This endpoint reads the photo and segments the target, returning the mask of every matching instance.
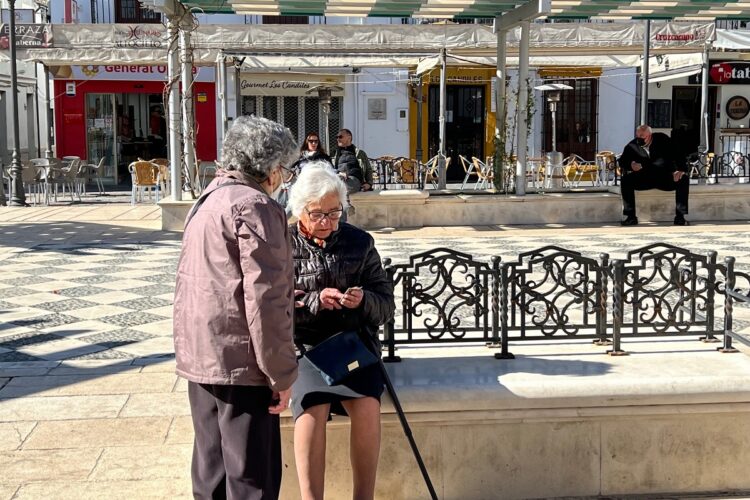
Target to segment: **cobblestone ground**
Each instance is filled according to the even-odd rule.
[[[189,496],[189,465],[192,437],[184,383],[174,375],[171,323],[171,307],[181,234],[160,231],[157,208],[104,202],[96,205],[0,209],[0,471],[0,500],[18,498],[172,498]],[[440,246],[469,253],[482,260],[498,255],[505,259],[524,251],[550,244],[572,249],[593,257],[605,251],[615,258],[636,247],[661,241],[702,253],[715,249],[721,257],[734,255],[742,268],[750,268],[750,225],[705,225],[697,227],[645,226],[625,230],[619,227],[441,228],[395,232],[373,232],[381,255],[401,263],[411,254]]]

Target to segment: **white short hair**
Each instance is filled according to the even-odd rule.
[[[328,163],[321,161],[314,161],[306,164],[302,169],[290,191],[288,205],[293,215],[298,218],[306,206],[311,203],[317,201],[330,194],[336,193],[343,208],[348,208],[346,185]]]

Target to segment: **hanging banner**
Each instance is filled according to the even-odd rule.
[[[46,24],[15,24],[16,46],[17,49],[38,48],[48,48],[53,46],[52,41],[53,43],[52,25]],[[0,50],[9,50],[10,46],[10,24],[0,24]]]
[[[114,31],[113,39],[115,48],[167,48],[168,41],[167,39],[168,33],[165,27],[160,24],[145,24],[141,25],[137,24],[133,25],[127,24],[117,24],[112,26]]]
[[[133,81],[167,81],[167,65],[86,65],[84,66],[70,66],[56,67],[54,73],[55,79],[74,80],[98,80]],[[214,67],[193,67],[193,76],[195,81],[202,82],[214,82]]]
[[[746,85],[750,84],[750,62],[736,61],[732,62],[713,62],[709,68],[709,84],[720,85]],[[689,83],[694,84],[701,84],[701,75],[697,74],[690,78]]]
[[[310,96],[317,97],[317,94],[308,94],[309,90],[318,85],[330,85],[343,86],[344,79],[342,75],[318,75],[285,73],[281,74],[267,74],[241,73],[240,90],[241,95],[282,96]],[[335,91],[331,94],[335,97],[340,97],[344,95],[344,91]]]
[[[651,47],[655,48],[668,47],[694,47],[698,49],[702,49],[706,43],[716,39],[716,27],[714,23],[681,23],[669,22],[662,25],[656,23],[652,23],[651,32]]]

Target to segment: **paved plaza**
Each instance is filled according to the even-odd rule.
[[[190,496],[189,469],[192,436],[185,382],[174,375],[171,311],[175,271],[180,249],[181,233],[161,232],[159,210],[152,205],[132,207],[119,198],[96,204],[23,208],[0,208],[0,471],[0,500],[34,498],[177,498]],[[484,261],[495,255],[508,259],[523,251],[550,244],[572,249],[593,257],[604,251],[616,258],[641,245],[661,241],[702,253],[714,250],[722,257],[736,256],[740,268],[750,269],[750,223],[733,223],[678,227],[645,224],[636,228],[604,227],[522,227],[430,228],[415,230],[373,232],[381,255],[402,263],[409,255],[439,246],[467,252]]]

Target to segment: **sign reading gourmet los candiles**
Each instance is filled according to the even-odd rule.
[[[339,75],[325,75],[295,74],[289,73],[269,74],[241,73],[240,90],[241,95],[284,96],[305,96],[308,90],[318,85],[325,84],[342,86],[343,76]],[[333,92],[333,96],[343,96],[343,91]]]

